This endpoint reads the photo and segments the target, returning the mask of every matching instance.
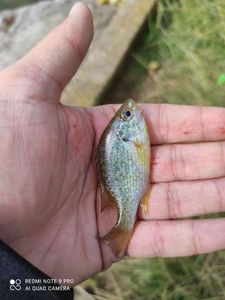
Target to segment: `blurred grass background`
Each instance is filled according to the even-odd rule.
[[[7,9],[9,9],[17,7],[24,5],[31,4],[29,3],[34,3],[39,1],[41,0],[0,0],[0,10]]]
[[[147,24],[111,85],[100,99],[102,103],[117,102],[130,97],[143,102],[159,102],[189,104],[213,105],[224,106],[225,94],[225,84],[219,86],[216,82],[221,73],[225,73],[225,0],[159,0],[154,11],[149,17]],[[185,258],[165,259],[126,259],[114,265],[108,270],[88,280],[81,285],[90,295],[90,299],[107,300],[131,300],[135,299],[146,300],[225,300],[225,252],[221,252]],[[35,2],[35,0],[0,0],[0,9],[10,8],[24,4]]]
[[[141,37],[135,44],[131,54],[123,67],[116,77],[110,89],[102,97],[102,102],[106,102],[114,100],[119,103],[123,98],[131,97],[146,102],[157,102],[178,103],[210,105],[224,105],[224,100],[225,90],[224,86],[218,86],[216,82],[220,74],[225,72],[225,0],[166,0],[168,1],[159,0],[157,3],[157,8],[155,12],[149,16],[148,25]]]

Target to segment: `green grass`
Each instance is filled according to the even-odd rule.
[[[213,105],[224,106],[225,102],[225,83],[218,84],[217,80],[221,74],[225,73],[225,0],[186,0],[170,1],[158,1],[157,12],[150,16],[147,28],[137,42],[124,66],[113,82],[111,87],[102,98],[102,102],[111,102],[114,98],[116,102],[120,102],[131,96],[138,101],[189,104]],[[225,252],[221,252],[185,258],[163,259],[148,259],[140,260],[126,259],[115,265],[107,271],[93,278],[84,284],[89,290],[93,290],[95,294],[94,299],[177,300],[220,300],[225,299]],[[156,71],[149,71],[149,66],[152,62],[157,63],[159,67]]]
[[[201,255],[193,257],[168,259],[125,259],[119,263],[113,265],[110,269],[83,283],[83,287],[93,294],[93,299],[106,300],[120,300],[124,299],[135,300],[225,300],[225,267],[224,262],[225,254],[221,252],[205,255]]]
[[[159,14],[156,27],[160,33],[160,38],[156,41],[159,51],[158,59],[162,67],[162,74],[159,84],[159,90],[160,96],[168,102],[212,105],[224,105],[225,90],[224,86],[218,86],[216,82],[220,74],[225,72],[225,2],[222,0],[216,0],[212,1],[208,0],[190,0],[171,3],[167,0],[167,11],[171,16],[171,25],[167,20],[162,28],[163,13],[166,7],[160,4],[161,15]],[[169,24],[169,30],[166,29]]]
[[[225,72],[225,0],[182,0],[178,1],[160,0],[157,6],[157,14],[149,17],[148,27],[143,35],[136,44],[122,72],[118,74],[114,81],[111,89],[101,98],[106,102],[116,99],[117,102],[127,97],[132,97],[140,101],[151,102],[183,103],[190,104],[213,105],[224,105],[225,88],[225,84],[220,85],[216,83],[219,76]],[[149,64],[156,61],[159,66],[159,70],[153,74],[148,75]]]

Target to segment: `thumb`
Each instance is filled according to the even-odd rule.
[[[65,21],[48,34],[45,38],[22,59],[14,66],[23,70],[27,77],[33,79],[40,84],[43,85],[49,89],[57,90],[58,99],[59,99],[62,91],[78,69],[90,45],[93,35],[93,22],[91,13],[85,4],[81,2],[77,2],[72,9]]]

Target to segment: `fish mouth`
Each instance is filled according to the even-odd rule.
[[[139,107],[137,102],[136,102],[132,99],[128,99],[125,103],[126,107],[127,105],[128,110],[129,108],[134,111],[135,109],[142,117],[143,115],[143,110]]]
[[[133,109],[137,107],[137,103],[132,99],[127,99],[129,100],[126,100],[124,104],[129,108]]]

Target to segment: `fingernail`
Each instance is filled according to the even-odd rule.
[[[80,6],[85,6],[83,2],[81,1],[77,1],[79,2],[76,2],[72,8],[69,13],[69,16],[73,14],[77,9],[79,9]]]

